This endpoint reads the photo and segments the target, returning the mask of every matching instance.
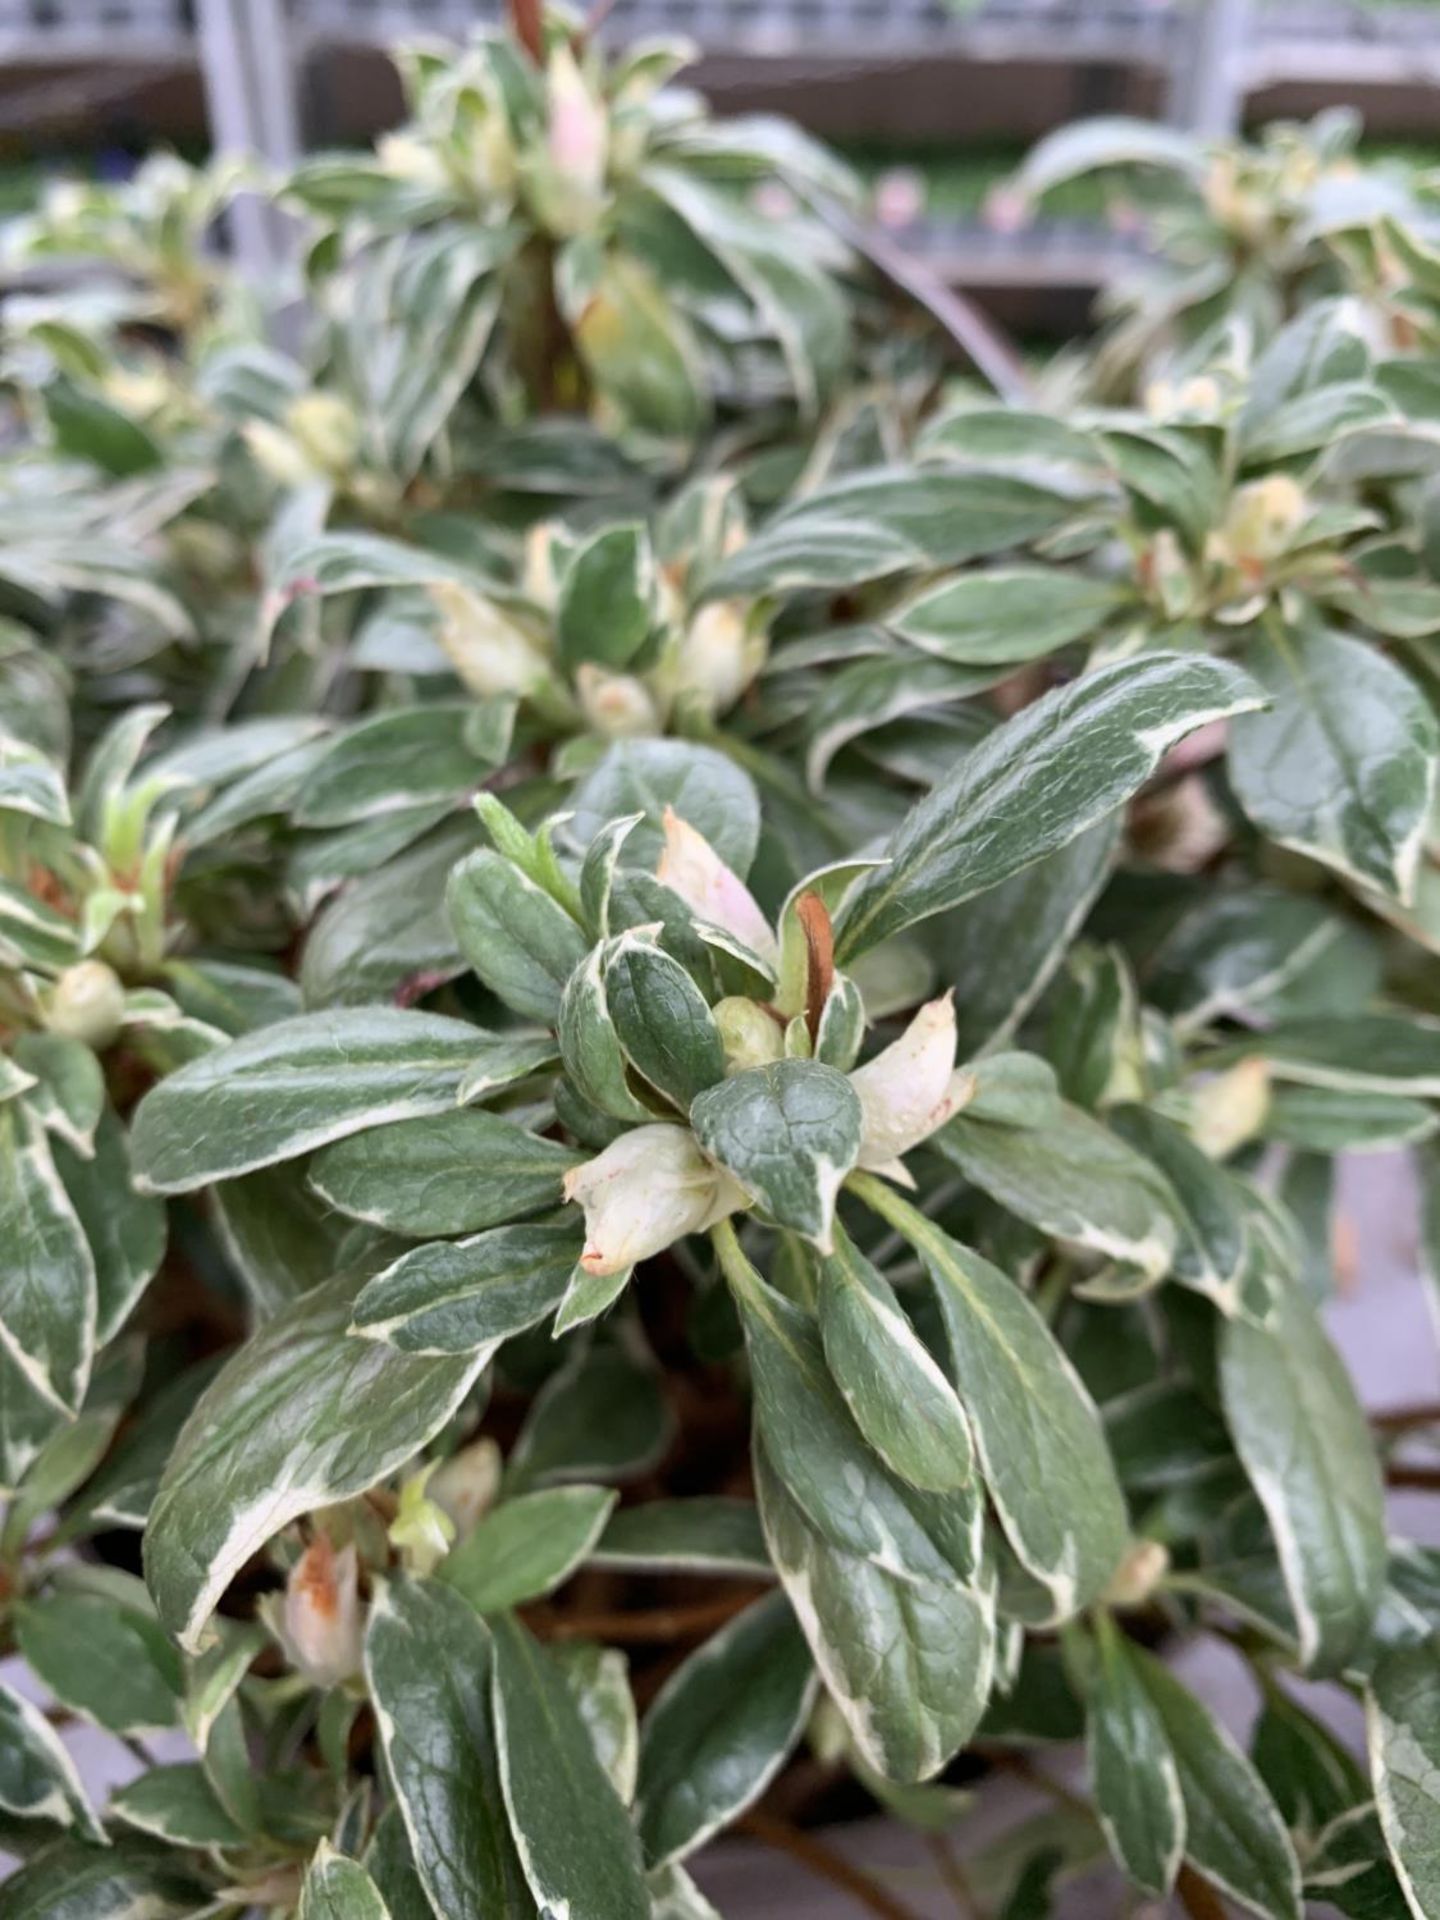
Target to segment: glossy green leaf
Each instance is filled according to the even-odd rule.
[[[160,1623],[142,1608],[119,1605],[105,1595],[57,1589],[25,1602],[17,1609],[16,1628],[21,1651],[30,1668],[64,1704],[117,1734],[141,1733],[176,1726],[180,1719],[181,1661]]]
[[[1377,1804],[1384,1835],[1412,1912],[1424,1920],[1440,1912],[1440,1654],[1434,1639],[1386,1652],[1374,1667],[1367,1692],[1366,1707],[1370,1762]]]
[[[956,576],[910,600],[887,624],[915,647],[965,665],[1013,665],[1032,659],[1089,637],[1124,604],[1125,591],[1112,583],[1054,569],[1000,568]]]
[[[261,1029],[189,1064],[153,1090],[137,1109],[131,1138],[138,1184],[147,1192],[182,1192],[285,1160],[366,1128],[452,1109],[461,1080],[479,1068],[496,1089],[540,1067],[552,1053],[547,1039],[520,1034],[496,1035],[457,1019],[389,1006],[311,1013]]]
[[[102,1835],[75,1764],[56,1732],[35,1705],[0,1682],[0,1811],[17,1818],[50,1821],[99,1841]]]
[[[468,856],[454,871],[447,887],[447,907],[461,952],[476,974],[500,999],[522,1015],[551,1025],[555,1021],[565,980],[588,951],[588,943],[578,925],[558,903],[500,853],[485,847]]]
[[[54,1163],[87,1241],[95,1267],[97,1298],[96,1340],[103,1345],[121,1329],[159,1267],[166,1248],[167,1218],[163,1201],[134,1190],[129,1138],[118,1116],[108,1106],[100,1116],[91,1157],[83,1159],[59,1140],[51,1143]]]
[[[951,1384],[920,1340],[888,1281],[837,1227],[835,1253],[821,1261],[817,1306],[818,1320],[826,1362],[860,1431],[889,1468],[914,1486],[939,1492],[968,1484],[974,1469],[974,1452],[968,1422]]]
[[[828,1251],[838,1190],[859,1155],[864,1121],[860,1101],[846,1076],[814,1061],[789,1060],[741,1071],[696,1097],[690,1110],[691,1125],[705,1155],[729,1172],[771,1218]]]
[[[650,1903],[644,1881],[638,1837],[601,1765],[571,1692],[542,1647],[520,1626],[503,1616],[494,1624],[493,1699],[501,1784],[519,1859],[536,1904],[563,1920],[650,1920]]]
[[[366,1869],[356,1861],[337,1852],[323,1840],[305,1873],[296,1920],[391,1920],[386,1904]]]
[[[416,1357],[348,1332],[362,1280],[347,1273],[296,1300],[250,1338],[203,1394],[178,1438],[150,1512],[145,1539],[145,1570],[161,1619],[189,1650],[195,1650],[218,1598],[243,1563],[290,1519],[368,1488],[411,1457],[452,1416],[488,1355],[486,1350],[450,1358]]]
[[[625,865],[653,872],[663,848],[663,817],[667,806],[703,836],[724,862],[743,877],[754,859],[760,826],[760,804],[750,779],[734,762],[714,748],[676,740],[638,740],[615,742],[569,798],[573,813],[566,830],[578,847],[588,847],[603,827],[621,817],[639,813],[641,818],[625,841],[622,857]]]
[[[1112,1854],[1134,1884],[1153,1897],[1164,1898],[1172,1888],[1184,1852],[1185,1812],[1177,1769],[1160,1717],[1134,1665],[1128,1644],[1107,1613],[1096,1619],[1096,1654],[1088,1703],[1088,1737],[1091,1772],[1098,1813]]]
[[[0,1275],[0,1345],[38,1399],[61,1412],[76,1413],[83,1397],[96,1340],[97,1290],[95,1262],[82,1226],[58,1172],[41,1122],[24,1098],[0,1103],[0,1244],[8,1250]]]
[[[482,711],[469,701],[402,708],[369,716],[333,740],[305,778],[294,803],[293,816],[298,825],[311,828],[338,828],[438,799],[458,806],[495,763],[495,756],[483,750],[483,733],[476,720]]]
[[[352,1218],[398,1233],[429,1237],[476,1232],[560,1204],[564,1175],[581,1157],[561,1144],[540,1138],[501,1116],[479,1109],[463,1108],[367,1130],[320,1150],[311,1164],[310,1183],[328,1203]]]
[[[838,929],[837,958],[851,958],[918,921],[957,906],[1066,845],[1129,798],[1154,771],[1166,751],[1198,726],[1255,708],[1263,697],[1248,677],[1226,663],[1197,656],[1157,654],[1105,666],[1044,698],[995,731],[961,760],[953,773],[912,810],[890,841],[888,864],[861,878],[845,902]]]
[[[442,1562],[440,1577],[459,1592],[481,1614],[497,1613],[543,1596],[561,1584],[591,1554],[618,1496],[610,1489],[574,1485],[536,1491],[502,1503],[486,1514]]]
[[[581,1250],[583,1234],[579,1220],[566,1219],[558,1223],[502,1226],[456,1242],[435,1242],[410,1249],[363,1285],[354,1303],[353,1330],[410,1354],[488,1353],[498,1342],[537,1323],[562,1300]]]
[[[225,1847],[245,1845],[246,1835],[220,1803],[200,1763],[188,1762],[154,1767],[110,1796],[109,1813],[132,1828],[172,1844],[185,1847]]]
[[[556,612],[556,634],[561,658],[571,667],[590,660],[615,670],[627,667],[646,642],[655,617],[656,569],[649,539],[642,525],[630,523],[601,529],[571,556],[563,577]]]
[[[693,1572],[744,1577],[767,1576],[772,1572],[756,1508],[748,1501],[716,1496],[697,1496],[688,1498],[652,1500],[614,1512],[590,1557],[592,1563],[645,1572]]]
[[[684,968],[661,949],[633,936],[617,940],[604,963],[605,1000],[620,1044],[632,1065],[650,1085],[686,1113],[695,1097],[725,1078],[726,1062],[723,1042],[705,1000]]]
[[[524,1884],[502,1803],[490,1693],[494,1649],[486,1626],[461,1597],[438,1583],[400,1580],[385,1584],[372,1604],[365,1645],[365,1676],[376,1711],[382,1747],[409,1840],[415,1868],[435,1909],[449,1920],[533,1920],[535,1909]]]
[[[638,1827],[648,1860],[656,1866],[687,1856],[754,1802],[778,1772],[801,1735],[814,1696],[814,1671],[805,1640],[786,1595],[777,1592],[747,1609],[696,1649],[669,1678],[648,1711],[642,1727],[637,1798]]]

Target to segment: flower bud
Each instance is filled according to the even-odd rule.
[[[125,1016],[126,999],[124,987],[113,969],[101,960],[89,959],[63,971],[49,995],[45,1010],[45,1023],[50,1031],[78,1040],[96,1050],[107,1047],[116,1039]]]
[[[445,1557],[456,1537],[456,1525],[446,1510],[428,1494],[429,1483],[437,1470],[437,1463],[432,1463],[405,1481],[400,1488],[398,1511],[388,1530],[389,1541],[400,1552],[408,1570],[422,1577],[431,1574]]]
[[[1269,1105],[1270,1081],[1268,1063],[1257,1055],[1243,1060],[1227,1070],[1210,1076],[1191,1092],[1191,1131],[1197,1143],[1213,1158],[1222,1161],[1257,1134],[1264,1122]]]
[[[288,1653],[296,1667],[318,1687],[336,1686],[358,1672],[361,1664],[363,1634],[358,1589],[358,1560],[353,1543],[337,1552],[326,1534],[319,1532],[291,1570],[285,1592],[281,1629]]]
[[[696,702],[709,717],[726,710],[737,701],[764,665],[769,639],[763,627],[753,622],[751,610],[741,602],[727,601],[707,603],[693,616],[677,650],[671,680],[674,696]]]
[[[253,419],[246,422],[240,432],[252,457],[269,478],[281,486],[296,487],[305,485],[315,478],[314,468],[305,451],[294,437],[283,429],[264,419]]]
[[[900,1038],[850,1075],[851,1084],[861,1100],[864,1128],[858,1166],[909,1181],[898,1161],[966,1105],[976,1085],[974,1074],[955,1072],[957,1033],[952,994],[948,993],[922,1007]]]
[[[442,616],[436,638],[466,689],[485,697],[512,693],[523,696],[535,690],[547,675],[547,663],[538,642],[527,629],[493,602],[456,582],[437,582],[429,587],[430,596]]]
[[[457,1538],[469,1533],[492,1505],[499,1490],[502,1466],[501,1454],[494,1440],[484,1437],[462,1449],[437,1467],[428,1482],[428,1498],[448,1516],[455,1526]]]
[[[565,1175],[564,1197],[585,1210],[586,1236],[580,1266],[596,1276],[620,1273],[690,1234],[700,1232],[749,1203],[736,1181],[706,1160],[689,1129],[657,1122],[624,1133],[597,1157]]]
[[[526,191],[536,218],[553,236],[567,239],[592,231],[603,208],[610,125],[604,104],[593,92],[568,46],[561,44],[551,55],[547,74],[548,118],[544,149],[529,156],[525,170]]]
[[[658,880],[677,894],[698,918],[728,932],[773,966],[778,960],[778,943],[767,919],[743,881],[723,862],[703,836],[667,806],[663,818],[665,847],[655,873]]]
[[[1233,497],[1221,531],[1226,547],[1240,565],[1272,562],[1284,552],[1309,509],[1305,491],[1288,475],[1276,474],[1239,488]]]
[[[654,734],[660,729],[660,714],[653,696],[643,682],[633,675],[613,673],[593,662],[584,662],[575,670],[576,693],[587,722],[597,732],[612,739]]]
[[[286,426],[300,447],[317,468],[332,475],[344,474],[357,462],[361,448],[361,424],[353,408],[340,396],[322,391],[300,396],[286,413]]]
[[[720,1000],[712,1010],[712,1016],[721,1036],[727,1064],[727,1074],[779,1061],[784,1052],[784,1032],[780,1025],[758,1002],[743,996],[730,996]]]
[[[1133,1542],[1111,1578],[1102,1596],[1103,1603],[1116,1608],[1137,1608],[1146,1603],[1169,1570],[1170,1556],[1167,1548],[1160,1542],[1137,1537]]]

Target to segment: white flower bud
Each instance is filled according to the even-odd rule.
[[[593,662],[584,662],[575,671],[576,690],[585,719],[595,731],[613,739],[655,734],[660,729],[660,715],[653,696],[641,680],[631,675],[613,673]]]
[[[566,1174],[565,1198],[585,1210],[586,1239],[580,1265],[594,1276],[620,1273],[690,1234],[700,1232],[749,1203],[736,1181],[706,1160],[689,1129],[658,1123],[636,1128],[617,1139],[597,1157]]]
[[[300,397],[289,407],[286,416],[286,427],[309,459],[321,470],[334,475],[343,474],[356,463],[360,453],[362,435],[361,424],[353,408],[339,395],[315,391]]]
[[[1169,1570],[1170,1556],[1167,1548],[1160,1542],[1141,1538],[1134,1541],[1112,1576],[1102,1596],[1104,1603],[1117,1608],[1135,1608],[1145,1604]]]
[[[512,693],[523,696],[533,691],[547,674],[547,662],[537,642],[525,628],[493,602],[455,582],[432,583],[428,592],[443,617],[436,638],[466,689],[485,697]]]
[[[737,701],[762,668],[768,649],[768,637],[762,625],[752,624],[751,610],[742,602],[720,601],[706,604],[693,617],[676,651],[671,682],[675,697],[695,700],[709,716],[726,710]]]
[[[1305,492],[1291,476],[1275,474],[1237,489],[1231,502],[1221,531],[1225,546],[1239,565],[1259,565],[1277,559],[1286,549],[1309,509]]]
[[[101,960],[89,959],[63,971],[50,994],[45,1009],[45,1023],[50,1031],[78,1040],[95,1050],[109,1046],[117,1036],[124,1019],[126,999],[124,987],[113,969]]]
[[[665,845],[655,877],[677,894],[698,918],[730,933],[771,965],[778,963],[779,949],[773,929],[743,881],[718,856],[705,838],[667,806],[663,819]]]
[[[337,1552],[326,1534],[318,1532],[290,1573],[285,1591],[281,1633],[293,1663],[315,1686],[336,1686],[360,1671],[363,1631],[358,1591],[358,1560],[353,1543]]]
[[[1197,1143],[1213,1158],[1221,1161],[1256,1135],[1264,1122],[1270,1100],[1270,1075],[1267,1061],[1255,1055],[1203,1081],[1191,1094],[1191,1131]]]
[[[458,1538],[468,1534],[489,1509],[498,1494],[503,1463],[499,1448],[493,1439],[485,1436],[457,1452],[438,1466],[428,1482],[428,1498],[454,1522]]]
[[[315,478],[315,470],[305,451],[292,435],[268,421],[253,418],[240,429],[247,448],[259,467],[274,481],[282,486],[297,487],[305,485]]]
[[[898,1166],[899,1159],[941,1126],[965,1105],[976,1087],[974,1074],[955,1072],[957,1036],[952,994],[948,993],[922,1007],[900,1038],[849,1076],[863,1108],[864,1130],[858,1164],[862,1168],[909,1180]]]

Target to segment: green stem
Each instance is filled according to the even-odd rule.
[[[928,1217],[877,1176],[866,1172],[854,1172],[846,1179],[846,1190],[884,1220],[912,1246],[920,1247],[936,1233],[935,1225]]]
[[[761,1283],[760,1276],[743,1252],[731,1221],[727,1218],[720,1221],[710,1229],[710,1237],[723,1273],[734,1294],[753,1300]]]

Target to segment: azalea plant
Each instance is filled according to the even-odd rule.
[[[826,1821],[876,1808],[925,1835],[959,1914],[1033,1915],[1097,1868],[1189,1913],[1440,1915],[1440,1558],[1388,1524],[1386,1478],[1433,1488],[1434,1407],[1371,1421],[1327,1335],[1338,1152],[1409,1150],[1436,1229],[1440,881],[1435,242],[1425,184],[1357,173],[1338,125],[1205,151],[1113,128],[1061,136],[1030,165],[1031,187],[1097,162],[1164,169],[1162,300],[1119,292],[1120,322],[1004,404],[944,370],[943,344],[857,265],[849,177],[792,129],[711,121],[658,48],[604,60],[576,20],[517,6],[511,31],[404,57],[412,119],[372,155],[316,157],[273,188],[301,226],[306,319],[277,346],[210,246],[210,224],[257,174],[150,163],[131,188],[56,195],[15,244],[130,268],[125,295],[67,291],[15,316],[2,368],[12,427],[0,564],[0,1633],[1,1920],[289,1914],[312,1920],[705,1920],[706,1844],[736,1826],[895,1916],[907,1890],[830,1851]],[[1260,1702],[1242,1737],[1174,1667],[1190,1642],[1223,1643]],[[66,1745],[75,1718],[125,1743],[125,1779],[102,1798]],[[983,1842],[969,1808],[1015,1773],[1051,1803]]]

